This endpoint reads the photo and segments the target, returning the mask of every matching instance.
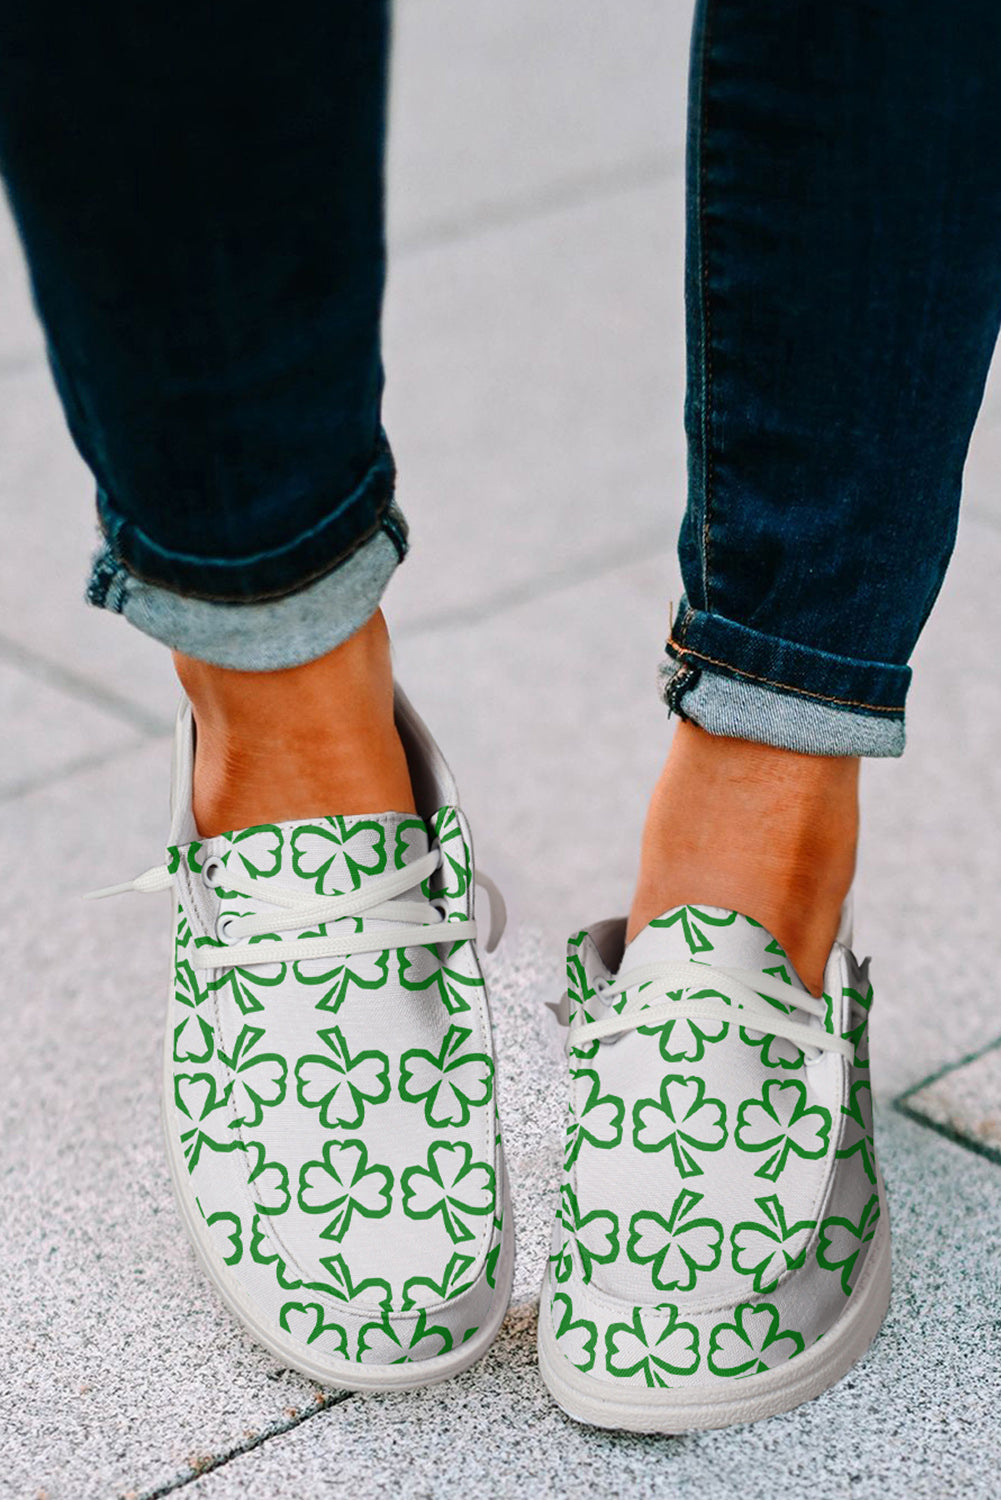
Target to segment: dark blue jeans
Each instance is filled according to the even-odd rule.
[[[232,666],[281,666],[326,652],[370,615],[407,543],[380,417],[379,323],[384,274],[383,161],[388,20],[383,0],[310,2],[277,12],[255,0],[163,4],[0,0],[0,154],[71,432],[95,475],[105,544],[91,579],[91,596],[171,645]],[[899,754],[911,652],[937,593],[954,539],[963,463],[1001,317],[1001,7],[991,0],[699,0],[693,37],[688,186],[689,502],[679,549],[686,592],[669,644],[664,694],[671,706],[712,730],[825,753]]]

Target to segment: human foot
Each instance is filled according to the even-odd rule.
[[[623,954],[625,920],[606,921],[571,938],[568,950],[570,1104],[563,1185],[540,1307],[539,1353],[542,1378],[570,1416],[600,1427],[666,1433],[726,1426],[786,1411],[833,1385],[862,1356],[883,1320],[890,1291],[889,1219],[873,1142],[867,1020],[873,997],[867,971],[839,941],[826,964],[822,1001],[807,995],[770,932],[732,911],[686,905],[664,913],[642,929]]]
[[[778,939],[808,990],[819,995],[825,964],[838,931],[842,909],[853,879],[858,833],[858,760],[797,754],[754,743],[710,735],[693,724],[683,721],[677,728],[665,766],[650,801],[643,837],[639,877],[628,926],[630,940],[654,917],[681,903],[719,906],[739,911],[762,923]]]
[[[333,809],[353,815],[392,809],[412,813],[415,805],[409,770],[394,718],[394,691],[389,636],[380,610],[358,632],[325,656],[299,667],[267,672],[246,672],[217,667],[175,652],[174,666],[193,710],[197,733],[193,793],[194,817],[201,837],[214,837],[233,828],[319,816]]]

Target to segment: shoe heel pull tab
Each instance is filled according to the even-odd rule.
[[[568,991],[564,991],[558,1002],[545,1001],[546,1007],[555,1017],[558,1024],[562,1027],[569,1027],[570,1019],[570,1001]]]
[[[850,889],[842,906],[836,940],[851,951],[853,942],[854,908],[854,891]]]

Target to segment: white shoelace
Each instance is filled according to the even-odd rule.
[[[196,947],[192,960],[196,970],[241,967],[300,959],[334,958],[415,946],[432,946],[476,939],[478,927],[474,919],[448,920],[440,898],[403,899],[442,866],[442,850],[436,849],[401,868],[367,879],[359,890],[340,895],[322,896],[269,882],[266,890],[255,893],[273,909],[259,915],[222,913],[215,930],[219,943]],[[173,879],[165,864],[149,869],[131,881],[87,893],[87,899],[99,899],[131,892],[152,893],[169,889]],[[507,914],[501,894],[494,882],[478,871],[475,882],[488,891],[492,917],[485,951],[493,952],[503,932]],[[255,895],[234,885],[221,862],[210,857],[201,873],[207,885],[223,887],[229,895],[252,901]],[[276,934],[335,924],[346,919],[361,919],[358,930],[325,933],[314,937],[282,938]],[[366,928],[363,920],[377,921],[380,926]]]
[[[850,1040],[795,1019],[795,1015],[771,1007],[763,997],[824,1020],[827,1009],[825,1002],[776,978],[755,971],[680,960],[638,966],[596,991],[605,1005],[637,986],[657,986],[651,997],[648,990],[622,1009],[600,1020],[570,1026],[567,1049],[595,1040],[615,1037],[642,1027],[659,1025],[678,1019],[738,1021],[742,1026],[791,1041],[815,1059],[822,1052],[834,1052],[853,1060],[854,1049]]]

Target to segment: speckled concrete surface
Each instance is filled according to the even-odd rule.
[[[683,493],[680,160],[688,5],[652,0],[513,2],[472,12],[464,0],[414,0],[400,11],[391,185],[394,258],[388,302],[389,411],[415,547],[387,597],[402,678],[456,766],[484,867],[499,878],[512,905],[512,931],[491,965],[519,1240],[514,1307],[495,1348],[476,1371],[424,1395],[340,1400],[319,1412],[311,1384],[279,1368],[228,1320],[198,1274],[174,1213],[159,1138],[157,1087],[167,936],[161,901],[82,904],[79,892],[135,874],[161,856],[173,684],[166,652],[79,602],[91,539],[90,484],[63,431],[9,226],[0,226],[0,705],[6,725],[0,787],[0,942],[4,956],[3,1089],[0,1093],[0,1500],[112,1500],[120,1495],[434,1497],[663,1496],[992,1499],[998,1494],[1001,1168],[894,1110],[895,1096],[997,1039],[1001,675],[996,668],[1001,627],[1001,370],[994,371],[967,470],[967,506],[954,567],[917,659],[906,758],[866,768],[858,946],[875,955],[874,1073],[895,1230],[896,1291],[887,1327],[860,1368],[812,1407],[748,1430],[665,1442],[591,1433],[565,1420],[542,1393],[533,1361],[534,1298],[546,1245],[561,1126],[563,1057],[544,1003],[559,991],[561,947],[570,928],[627,906],[645,797],[669,738],[652,680],[678,576],[672,549]],[[1001,1088],[988,1057],[932,1084],[923,1103],[976,1129]]]

